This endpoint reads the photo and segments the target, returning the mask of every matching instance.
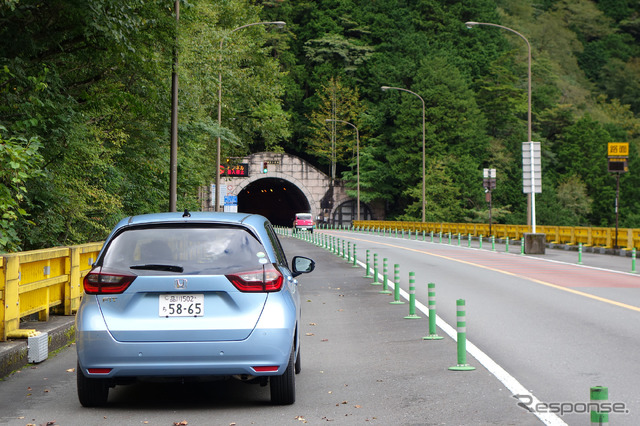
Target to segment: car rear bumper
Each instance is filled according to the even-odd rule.
[[[283,374],[286,368],[292,345],[292,334],[287,330],[256,330],[252,336],[243,341],[221,342],[148,342],[136,343],[115,341],[108,332],[82,332],[78,337],[77,351],[79,363],[85,376],[111,378],[121,377],[222,376],[247,374],[254,376]],[[277,371],[258,372],[252,367],[265,367],[278,366]],[[112,369],[106,374],[90,374],[88,369]]]
[[[107,328],[97,305],[91,302],[91,298],[85,298],[76,316],[76,345],[78,360],[85,376],[109,378],[126,377],[171,377],[243,375],[262,376],[283,374],[287,366],[296,331],[299,314],[291,302],[291,309],[283,309],[276,303],[267,303],[255,328],[245,340],[221,341],[120,342],[116,340]],[[90,374],[88,369],[111,369],[107,374]],[[253,367],[273,367],[277,365],[277,371],[255,371]]]

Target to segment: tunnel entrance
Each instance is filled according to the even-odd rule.
[[[291,226],[296,213],[305,212],[311,212],[309,201],[300,189],[291,183],[283,179],[277,178],[265,178],[254,181],[245,187],[238,195],[238,211],[263,215],[275,226]]]

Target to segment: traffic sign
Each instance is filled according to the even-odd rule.
[[[608,145],[608,157],[623,157],[627,158],[629,154],[629,144],[625,142],[624,143],[618,142],[609,142]]]
[[[523,173],[523,193],[541,193],[541,151],[540,142],[523,142],[522,147]]]

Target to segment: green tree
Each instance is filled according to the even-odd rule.
[[[41,168],[42,157],[39,152],[41,145],[38,139],[33,137],[28,140],[23,137],[10,137],[5,140],[2,134],[8,132],[4,126],[0,126],[0,210],[3,214],[0,218],[0,252],[20,250],[21,240],[16,230],[16,222],[20,220],[29,222],[25,204],[27,193],[27,184],[31,179],[35,179],[41,176]]]

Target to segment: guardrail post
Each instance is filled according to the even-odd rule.
[[[605,412],[597,411],[592,408],[595,406],[600,407],[600,405],[608,400],[608,388],[601,386],[595,386],[590,388],[590,399],[592,404],[590,404],[591,409],[590,412],[591,425],[604,425],[609,423],[609,413]]]
[[[390,304],[404,304],[404,302],[400,300],[400,283],[399,268],[399,264],[394,264],[394,301],[390,302]]]
[[[444,338],[441,336],[437,335],[436,326],[436,306],[435,287],[435,283],[428,283],[428,305],[429,327],[429,335],[422,338],[424,340],[440,340]]]
[[[475,370],[475,368],[467,364],[466,357],[466,314],[465,299],[458,299],[456,303],[457,311],[457,358],[458,362],[456,366],[449,367],[449,370],[458,371],[464,371]]]
[[[404,317],[406,319],[419,319],[420,317],[416,315],[415,310],[416,295],[415,294],[415,272],[409,272],[409,296],[410,298],[409,315]]]
[[[3,304],[0,310],[0,335],[2,341],[6,341],[9,333],[19,329],[19,255],[6,255],[4,258],[4,265],[5,271],[4,282],[0,284],[0,290],[3,290]]]

